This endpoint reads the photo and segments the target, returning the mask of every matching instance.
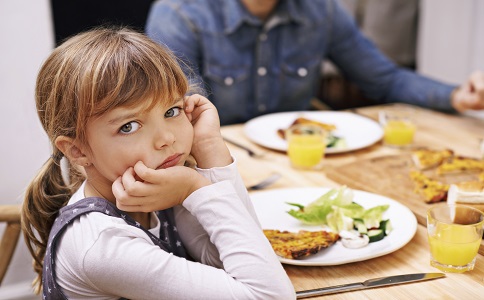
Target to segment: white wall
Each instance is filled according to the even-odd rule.
[[[473,70],[479,69],[484,70],[484,0],[421,0],[421,11],[418,62],[419,72],[451,83],[458,84],[463,82]]]
[[[421,0],[420,28],[418,46],[418,71],[423,74],[449,83],[462,84],[474,70],[484,71],[484,0]],[[470,112],[468,114],[484,119],[484,112]]]
[[[21,203],[25,187],[43,163],[49,156],[50,150],[47,138],[42,129],[38,120],[35,109],[34,94],[35,78],[42,62],[50,53],[54,44],[54,38],[52,26],[49,0],[0,0],[0,101],[1,105],[0,116],[3,126],[1,132],[2,140],[0,146],[0,204],[14,204]],[[34,276],[31,266],[31,258],[21,237],[12,263],[0,288],[0,299],[19,299],[31,292],[29,286]],[[4,233],[1,227],[0,233]]]

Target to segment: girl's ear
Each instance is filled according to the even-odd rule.
[[[75,164],[84,167],[88,167],[91,163],[90,159],[87,157],[82,149],[74,139],[64,136],[58,136],[55,141],[56,146],[72,164]]]

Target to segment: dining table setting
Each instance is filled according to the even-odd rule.
[[[429,209],[446,203],[445,198],[438,201],[428,201],[417,191],[416,184],[411,175],[416,166],[412,154],[415,149],[450,149],[455,155],[483,160],[484,120],[460,114],[449,114],[406,104],[394,103],[338,111],[304,111],[275,113],[260,116],[241,124],[222,126],[221,132],[236,162],[242,178],[248,190],[262,229],[294,232],[322,229],[320,225],[309,224],[296,217],[315,200],[329,192],[342,189],[349,190],[355,202],[367,209],[377,206],[384,206],[383,219],[391,221],[391,228],[382,239],[360,248],[352,248],[342,244],[343,238],[315,254],[295,259],[278,256],[294,287],[298,298],[367,299],[484,299],[484,243],[480,239],[473,269],[460,272],[443,271],[431,264],[431,253],[427,223]],[[299,118],[311,119],[335,125],[332,138],[335,145],[341,143],[342,147],[326,147],[316,167],[299,167],[289,154],[294,150],[289,142],[289,126],[295,126],[292,122]],[[382,123],[382,112],[390,110],[401,113],[410,111],[413,124],[411,143],[404,147],[391,146]],[[465,178],[474,180],[477,173],[472,173]],[[329,138],[326,132],[325,141]]]

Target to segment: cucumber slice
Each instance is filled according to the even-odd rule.
[[[369,238],[369,243],[379,241],[383,239],[385,235],[383,230],[379,229],[370,229],[367,234]]]
[[[326,147],[329,148],[334,147],[337,142],[339,138],[333,135],[329,134],[328,134],[326,138]]]
[[[392,225],[390,221],[390,219],[386,219],[388,220],[382,220],[380,223],[379,229],[383,230],[385,236],[389,234],[392,230]]]
[[[337,141],[334,143],[333,148],[338,149],[343,149],[347,148],[347,145],[346,140],[347,139],[343,138],[338,137]]]
[[[334,148],[338,149],[341,148],[345,148],[347,147],[345,139],[337,136],[335,136],[330,133],[326,138],[326,147],[329,148]]]
[[[368,230],[364,223],[361,219],[354,219],[354,226],[357,231],[361,234],[367,234]]]

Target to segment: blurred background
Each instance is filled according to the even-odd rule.
[[[51,0],[0,0],[0,99],[1,103],[0,118],[5,124],[0,150],[0,204],[21,204],[25,188],[40,167],[49,157],[51,151],[50,146],[36,115],[34,99],[34,91],[36,75],[43,61],[57,44],[70,35],[99,24],[125,24],[142,30],[152,0]],[[425,75],[454,84],[461,84],[473,70],[484,70],[484,0],[340,0],[354,17],[364,33],[386,54],[398,64],[416,70]],[[0,289],[0,299],[40,299],[40,296],[34,296],[30,288],[34,275],[31,266],[31,258],[21,237],[12,262]],[[339,75],[338,70],[328,62],[321,67],[325,75],[322,84],[325,88],[317,96],[333,110],[372,104],[361,95],[358,90]],[[469,113],[476,117],[484,118],[482,113]],[[0,235],[4,228],[0,226]]]

